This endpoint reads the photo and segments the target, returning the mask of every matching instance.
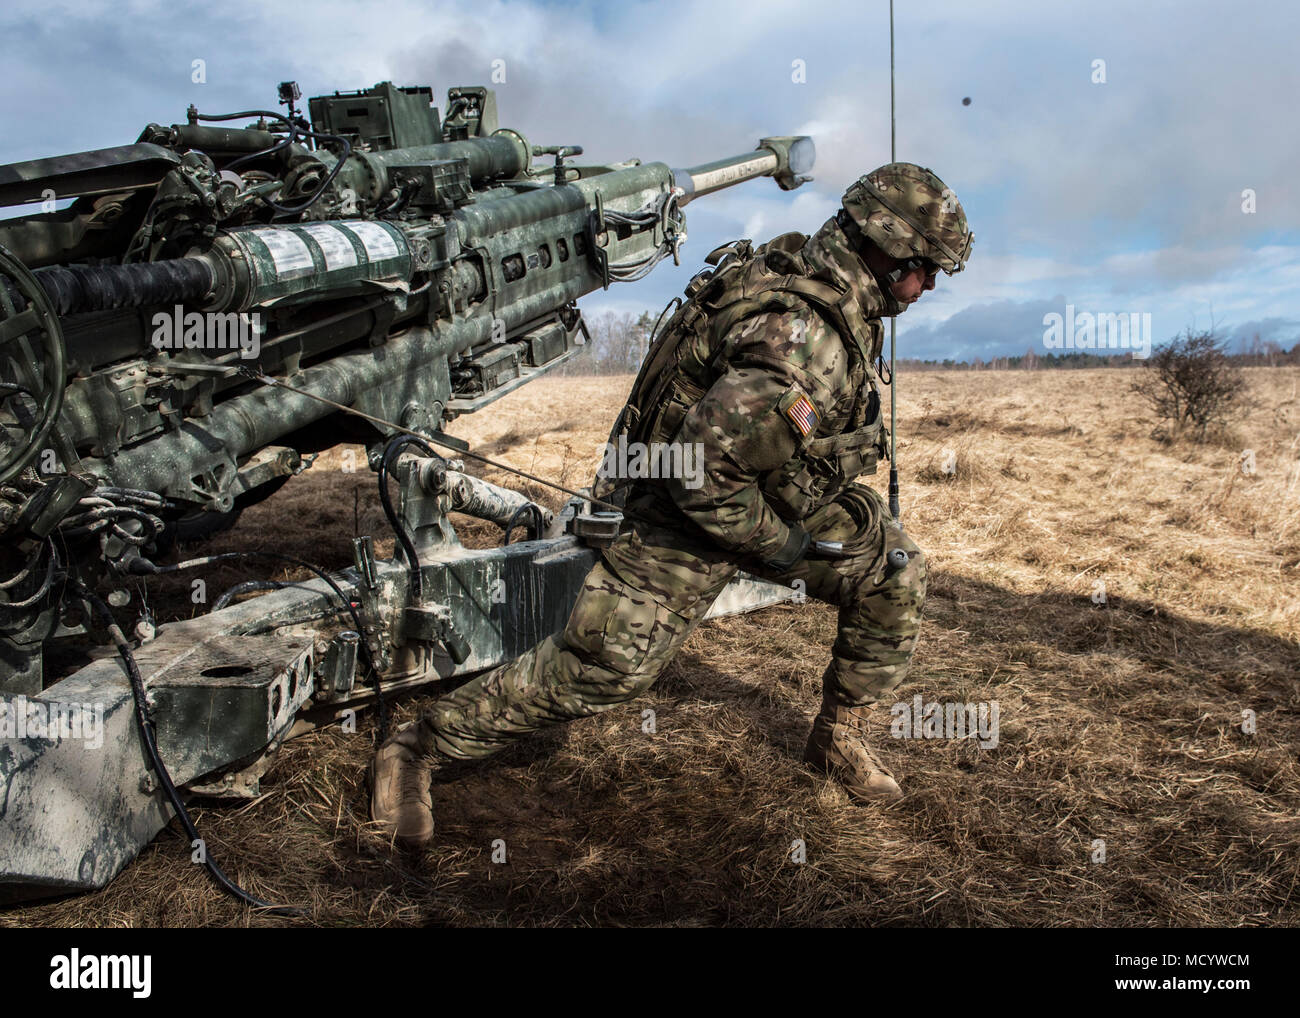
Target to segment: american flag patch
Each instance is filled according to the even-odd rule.
[[[813,405],[807,396],[799,393],[794,401],[783,411],[787,417],[795,426],[801,435],[805,437],[812,433],[816,428],[819,422],[819,417]]]

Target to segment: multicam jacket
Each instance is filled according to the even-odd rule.
[[[680,477],[636,481],[625,502],[634,515],[673,525],[745,558],[770,559],[788,544],[792,524],[799,524],[865,473],[873,473],[886,448],[878,380],[872,365],[880,353],[883,336],[880,317],[900,311],[850,246],[835,218],[810,237],[795,232],[775,238],[750,255],[745,241],[713,252],[710,262],[725,253],[713,274],[702,273],[687,289],[688,300],[667,324],[648,356],[616,432],[647,443],[674,442],[694,448],[702,461],[704,485],[691,487]]]

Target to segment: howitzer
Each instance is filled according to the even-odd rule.
[[[476,411],[577,354],[587,333],[576,300],[611,283],[640,279],[686,240],[683,208],[693,199],[761,175],[790,190],[809,178],[813,143],[804,137],[765,138],[754,152],[680,171],[659,162],[573,165],[580,146],[532,146],[520,132],[498,127],[495,96],[485,88],[452,88],[441,119],[428,88],[377,87],[309,99],[309,119],[298,114],[295,84],[280,87],[286,111],[209,116],[191,107],[185,124],[148,126],[135,144],[0,167],[0,206],[43,202],[43,211],[0,222],[0,898],[8,899],[102,887],[168,822],[169,807],[144,750],[152,737],[167,772],[189,794],[249,797],[282,740],[388,694],[435,682],[455,683],[510,659],[563,626],[581,581],[620,521],[579,491],[555,514],[520,493],[473,476],[457,458],[476,454],[442,429],[459,415]],[[268,496],[326,447],[365,440],[401,555],[379,561],[368,536],[354,541],[354,567],[299,584],[243,584],[199,617],[157,627],[141,617],[128,647],[111,615],[139,615],[124,578],[184,569],[195,560],[164,564],[179,536],[229,524],[240,510]],[[471,551],[459,543],[448,513],[491,519],[506,531],[503,547]],[[66,674],[47,664],[59,641],[104,643],[111,634],[119,651]],[[714,606],[715,616],[783,599],[785,589],[742,577]],[[137,668],[146,703],[134,699],[128,669]],[[401,502],[389,503],[388,475],[397,478]],[[284,562],[256,552],[267,568]]]

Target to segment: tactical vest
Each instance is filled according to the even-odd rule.
[[[814,309],[843,340],[850,357],[849,383],[857,393],[870,386],[865,398],[857,398],[845,429],[838,434],[802,440],[793,457],[782,467],[760,477],[763,494],[786,521],[804,520],[862,473],[873,473],[886,450],[880,395],[870,363],[880,354],[884,334],[879,320],[867,320],[851,291],[814,278],[800,252],[809,237],[787,232],[754,250],[749,240],[734,241],[711,252],[705,261],[716,268],[698,273],[685,288],[686,299],[654,338],[628,399],[612,430],[609,442],[671,442],[686,415],[725,371],[733,349],[726,339],[736,324],[758,314]],[[593,489],[595,496],[622,505],[631,479],[599,478]]]

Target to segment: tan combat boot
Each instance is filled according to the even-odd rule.
[[[432,802],[430,793],[431,767],[421,753],[414,724],[409,724],[400,729],[381,745],[370,766],[371,801],[370,810],[371,819],[383,825],[385,836],[394,837],[403,848],[420,849],[431,840],[433,829]]]
[[[839,781],[855,803],[896,801],[904,795],[893,777],[872,752],[867,741],[867,721],[873,706],[851,708],[837,705],[828,694],[823,697],[822,709],[814,721],[813,729],[804,756],[805,762]]]

